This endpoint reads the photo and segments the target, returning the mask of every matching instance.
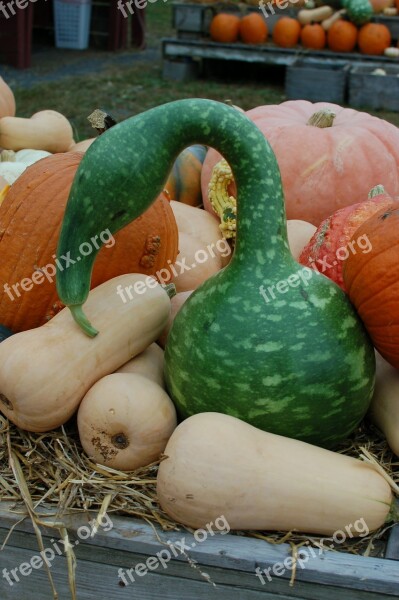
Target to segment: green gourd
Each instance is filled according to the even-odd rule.
[[[359,26],[366,23],[370,21],[374,13],[371,3],[367,0],[342,0],[342,5],[345,10],[346,8],[346,13],[350,21]]]
[[[6,327],[0,324],[0,342],[4,341],[6,339],[12,335],[13,335],[13,332]]]
[[[179,151],[195,142],[217,148],[232,167],[238,191],[237,238],[235,252],[229,265],[201,285],[188,299],[176,317],[167,341],[165,356],[165,375],[169,392],[182,418],[199,412],[214,411],[230,414],[268,431],[331,448],[351,433],[367,412],[374,386],[375,361],[373,348],[363,326],[348,299],[338,286],[317,272],[301,266],[292,258],[288,245],[281,176],[272,149],[256,126],[243,114],[229,106],[209,100],[192,99],[169,103],[122,122],[105,133],[87,152],[78,169],[67,206],[60,236],[58,255],[79,256],[79,245],[108,228],[113,233],[141,214],[158,195]],[[85,317],[82,307],[89,293],[90,276],[95,256],[94,252],[57,274],[57,287],[61,300],[69,306],[76,321],[90,336],[98,333]]]

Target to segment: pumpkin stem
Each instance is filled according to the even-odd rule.
[[[308,120],[307,125],[322,128],[332,127],[336,114],[330,109],[326,108],[315,112]]]
[[[70,305],[69,308],[73,317],[75,321],[84,332],[90,337],[94,337],[98,334],[98,330],[95,329],[91,324],[84,313],[81,304],[77,305]]]
[[[384,186],[382,184],[378,184],[371,189],[368,195],[368,198],[371,199],[379,195],[386,194]]]
[[[228,194],[228,187],[233,180],[233,176],[232,171],[226,160],[222,159],[213,169],[211,178],[208,187],[208,197],[211,204],[221,221],[219,227],[225,239],[235,238],[236,234],[236,209],[237,203],[235,197]]]
[[[170,284],[165,284],[161,285],[161,286],[167,294],[171,300],[176,294],[176,288],[174,284],[172,283],[168,283]]]

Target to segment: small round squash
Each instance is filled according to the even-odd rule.
[[[85,451],[94,462],[116,469],[124,471],[134,470],[148,465],[157,460],[164,449],[177,424],[176,412],[172,401],[162,388],[145,377],[134,373],[114,373],[99,380],[87,393],[81,403],[78,413],[78,426],[81,443]]]
[[[327,38],[329,48],[334,51],[339,52],[352,52],[356,46],[358,34],[358,29],[352,22],[341,19],[334,23],[328,31]]]
[[[390,30],[384,24],[378,23],[368,23],[360,28],[358,38],[358,45],[361,53],[372,55],[383,55],[386,48],[390,47],[392,40]]]
[[[305,25],[301,31],[301,41],[304,47],[311,49],[319,50],[324,48],[326,44],[326,35],[325,31],[322,26],[318,23],[314,23]]]
[[[274,27],[272,37],[274,43],[278,46],[286,48],[291,48],[297,45],[299,41],[301,30],[301,26],[298,20],[290,17],[283,17],[278,20]]]
[[[240,37],[243,42],[249,44],[262,44],[267,40],[268,34],[268,28],[265,19],[261,14],[255,13],[250,13],[242,18],[240,23],[239,32]]]

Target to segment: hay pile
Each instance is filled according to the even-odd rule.
[[[69,513],[87,511],[106,511],[144,519],[150,523],[157,523],[165,530],[181,530],[182,526],[170,519],[159,507],[156,496],[156,476],[159,462],[129,473],[125,473],[95,464],[85,454],[81,447],[75,423],[71,421],[67,426],[53,432],[41,434],[28,433],[17,428],[0,415],[0,501],[16,502],[16,511],[28,513],[34,524],[40,547],[40,517],[35,511],[39,507],[54,516],[54,525],[63,536],[68,534],[62,527],[62,517]],[[363,424],[349,440],[336,451],[374,463],[375,467],[389,480],[394,490],[399,493],[399,459],[393,455],[385,441],[375,429]],[[392,523],[365,537],[350,539],[336,546],[336,550],[365,555],[382,556]],[[320,537],[289,532],[234,532],[238,535],[246,535],[262,539],[273,544],[290,543],[295,557],[300,546],[309,545],[320,548],[324,547]],[[72,563],[72,557],[69,557],[68,565]],[[75,586],[71,580],[71,590]]]

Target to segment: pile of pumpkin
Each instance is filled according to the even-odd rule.
[[[219,403],[219,365],[230,350],[230,371],[220,373],[228,391],[233,396],[232,378],[236,372],[250,373],[252,367],[244,362],[244,352],[257,352],[245,338],[247,326],[259,327],[258,271],[269,251],[261,248],[243,265],[241,311],[238,315],[239,340],[234,339],[235,327],[231,326],[231,341],[221,344],[206,301],[198,292],[230,271],[224,268],[241,247],[235,247],[236,188],[230,167],[215,150],[192,145],[177,157],[162,194],[142,215],[115,234],[115,245],[101,249],[95,264],[85,313],[101,332],[93,340],[82,333],[58,298],[54,280],[43,276],[47,264],[60,259],[56,246],[67,209],[67,200],[85,179],[81,166],[115,143],[117,128],[86,144],[88,153],[77,152],[71,138],[63,149],[38,148],[52,153],[31,165],[6,189],[0,209],[0,322],[14,332],[2,330],[5,341],[0,344],[0,411],[18,427],[39,433],[55,429],[76,415],[82,445],[93,461],[115,469],[131,470],[151,463],[165,453],[158,475],[158,498],[164,510],[178,522],[200,528],[223,513],[232,529],[290,530],[332,534],[362,516],[371,531],[383,525],[392,508],[392,491],[385,478],[372,466],[329,450],[353,430],[369,409],[372,385],[362,399],[356,389],[343,392],[350,398],[343,408],[335,407],[333,421],[324,408],[315,409],[319,395],[339,364],[358,365],[353,377],[365,375],[367,386],[373,378],[374,353],[358,356],[358,346],[342,356],[332,356],[327,372],[323,369],[313,391],[297,389],[279,375],[304,357],[300,343],[285,350],[293,355],[275,366],[274,374],[261,380],[272,392],[276,385],[312,400],[318,439],[305,427],[299,406],[290,418],[285,407],[293,398],[277,398],[269,413],[270,428],[263,427],[255,397],[259,380],[242,387],[240,412]],[[288,224],[287,264],[317,267],[346,291],[365,324],[377,350],[377,383],[369,415],[386,436],[391,449],[399,456],[399,324],[394,306],[399,293],[398,229],[399,205],[393,197],[399,194],[399,130],[381,119],[332,105],[296,101],[256,108],[246,114],[269,142],[280,165]],[[185,343],[199,356],[188,377],[185,371],[165,369],[163,348],[170,356],[174,333],[186,321]],[[370,250],[350,254],[326,270],[324,266],[339,257],[339,251],[362,236],[370,240]],[[208,343],[215,359],[210,371],[200,371],[201,351],[191,339],[191,333]],[[209,383],[200,411],[189,404],[196,376]],[[6,140],[4,131],[21,121],[10,115],[0,118],[0,140],[19,152],[19,145]],[[283,304],[270,327],[291,326],[292,316]],[[303,290],[303,301],[321,312],[328,302]],[[255,241],[262,238],[265,223],[254,221],[247,233]],[[209,108],[233,120],[241,111],[221,105]],[[175,110],[167,105],[159,110],[159,131],[174,124],[162,111]],[[334,333],[324,342],[344,351],[346,341]],[[154,276],[168,271],[175,287],[159,285]],[[186,400],[181,402],[175,389],[178,377],[184,380]],[[349,307],[346,296],[331,284],[330,294]],[[233,304],[221,301],[219,315],[228,319]],[[29,120],[25,120],[25,141],[36,151],[35,136],[29,137]],[[58,117],[39,130],[43,137],[59,125]],[[200,328],[188,318],[190,303],[203,323]],[[113,220],[98,196],[99,219]],[[202,131],[205,108],[192,101]],[[323,418],[334,424],[333,438],[323,432]],[[177,260],[192,267],[176,275],[173,268]],[[337,313],[331,331],[336,332],[345,320]],[[256,306],[248,306],[250,288],[255,289]],[[270,351],[262,332],[258,350]],[[188,105],[178,105],[175,112],[182,118]],[[195,262],[199,252],[208,253],[208,260]],[[309,368],[314,371],[315,361],[323,358],[309,356]],[[354,418],[348,401],[357,397]],[[354,328],[353,317],[346,318],[345,328]],[[284,241],[284,232],[276,223],[277,237]],[[113,157],[105,152],[104,172]],[[177,362],[192,359],[178,352]],[[154,163],[147,178],[156,179]],[[230,286],[220,283],[223,298]],[[141,287],[146,292],[128,293]],[[72,220],[72,229],[82,225]],[[109,198],[115,203],[117,190]]]
[[[298,11],[297,17],[281,16],[273,26],[271,38],[276,46],[284,48],[294,48],[299,44],[310,50],[321,50],[327,47],[334,52],[352,52],[358,49],[360,53],[371,55],[384,55],[391,58],[399,58],[399,47],[394,46],[390,30],[385,24],[368,22],[373,13],[372,9],[359,17],[349,14],[351,5],[348,1],[345,8],[336,11],[330,6],[322,6],[315,8],[304,8]],[[265,44],[268,40],[269,32],[266,18],[258,13],[253,12],[241,18],[238,14],[221,12],[213,17],[210,26],[210,36],[213,41],[221,43],[234,43],[240,41],[249,44]],[[360,0],[352,0],[353,5]]]

